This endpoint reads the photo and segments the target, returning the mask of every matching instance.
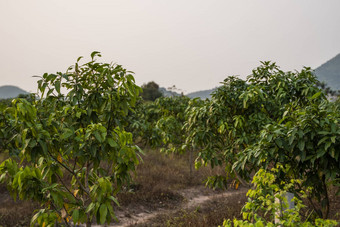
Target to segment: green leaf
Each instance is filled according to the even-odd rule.
[[[95,203],[91,202],[93,203],[90,203],[88,207],[86,208],[85,212],[87,213],[91,212],[94,207],[95,207]]]
[[[62,139],[66,139],[73,135],[74,133],[74,131],[68,128],[65,128],[63,134],[61,136]]]
[[[111,202],[107,202],[106,204],[109,211],[110,216],[113,217],[114,220],[118,222],[118,221],[117,217],[116,217],[112,207],[110,203]]]
[[[330,147],[332,143],[330,142],[326,142],[325,145],[325,150],[326,150]]]
[[[289,138],[289,145],[293,145],[292,144],[295,138],[295,134],[292,134]]]
[[[100,58],[100,55],[101,57],[100,52],[96,51],[94,51],[91,53],[91,57],[93,60],[95,56],[99,56]]]
[[[310,99],[313,100],[320,96],[322,93],[321,91],[313,95]]]
[[[335,150],[333,147],[330,152],[330,156],[333,158],[337,158],[335,156]],[[0,181],[1,183],[1,179]]]
[[[58,93],[59,94],[60,94],[60,90],[61,82],[59,79],[57,82],[56,80],[55,86],[56,90]]]
[[[282,141],[282,140],[278,138],[276,138],[275,141],[276,145],[280,148],[282,148],[282,144],[283,146]]]
[[[111,138],[107,138],[107,141],[112,148],[117,148],[118,146],[117,142],[115,141]]]
[[[42,210],[41,210],[37,213],[31,218],[31,223],[30,221],[31,225],[32,227],[33,225],[37,220],[38,218],[41,214],[41,213],[45,211],[43,208]]]
[[[305,143],[305,141],[303,140],[299,140],[298,145],[298,149],[299,147],[300,151],[304,151]]]
[[[74,223],[77,223],[79,219],[79,211],[80,210],[76,209],[73,211],[72,218]]]
[[[119,206],[120,206],[120,205],[117,199],[112,196],[110,196],[109,199],[111,200]]]
[[[327,136],[323,137],[318,143],[317,146],[318,146],[324,142],[329,139],[329,137],[325,137]]]
[[[58,193],[52,191],[50,194],[52,195],[54,203],[60,208],[62,207],[63,203],[63,197]]]
[[[318,134],[322,135],[326,135],[331,133],[328,131],[318,131]]]
[[[107,213],[107,208],[106,204],[101,204],[99,211],[100,213],[100,223],[103,224],[104,224],[106,219]]]
[[[317,158],[319,158],[323,156],[326,152],[326,150],[318,150],[317,153]]]
[[[335,136],[331,137],[332,144],[333,143],[337,142],[336,141],[336,136]]]
[[[4,183],[3,182],[6,176],[6,173],[3,173],[0,177],[0,183]]]
[[[94,131],[93,133],[95,137],[98,141],[98,142],[102,143],[100,142],[103,142],[102,138],[99,132],[98,131]]]

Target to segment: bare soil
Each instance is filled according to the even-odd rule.
[[[155,210],[151,210],[147,209],[143,206],[135,207],[128,209],[117,211],[119,222],[109,226],[164,226],[166,223],[157,223],[161,220],[168,217],[177,216],[175,215],[184,211],[189,212],[193,210],[197,210],[210,205],[209,202],[213,201],[218,202],[232,200],[231,197],[238,197],[239,199],[236,205],[243,205],[244,200],[247,189],[243,188],[237,190],[217,191],[205,188],[204,186],[198,186],[194,187],[180,190],[177,193],[181,195],[182,199],[177,201],[176,205],[169,208],[159,208]]]

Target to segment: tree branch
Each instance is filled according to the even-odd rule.
[[[68,167],[61,162],[59,162],[59,160],[52,155],[49,151],[47,151],[53,160],[54,160],[59,164],[65,168],[68,172],[72,174],[75,178],[80,187],[86,194],[90,195],[89,191],[84,187],[77,176],[77,174],[75,173]]]

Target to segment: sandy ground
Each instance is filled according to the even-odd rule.
[[[131,226],[138,224],[147,223],[151,219],[161,214],[173,212],[177,210],[194,208],[212,199],[227,199],[228,197],[240,195],[246,193],[248,189],[244,188],[241,188],[238,190],[216,191],[203,187],[195,187],[178,191],[178,193],[182,195],[184,199],[182,203],[178,204],[178,206],[173,209],[166,209],[160,208],[156,210],[150,210],[146,209],[142,206],[136,207],[132,209],[122,210],[115,211],[118,219],[119,219],[119,223],[108,225],[113,227],[122,226],[124,227]],[[102,225],[93,225],[91,226],[98,227]]]

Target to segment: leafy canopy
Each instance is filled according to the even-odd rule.
[[[302,180],[301,188],[314,187],[308,197],[312,202],[314,198],[321,203],[322,210],[314,207],[320,217],[327,217],[329,210],[329,202],[327,190],[329,184],[338,185],[340,179],[339,144],[339,103],[331,103],[327,100],[324,92],[317,87],[318,82],[310,68],[305,68],[298,72],[284,72],[277,67],[275,63],[263,62],[261,66],[255,69],[246,81],[235,77],[228,77],[212,96],[211,100],[201,107],[188,108],[186,126],[188,133],[186,144],[200,149],[196,163],[196,167],[209,164],[213,167],[217,165],[226,165],[226,176],[217,178],[211,177],[207,183],[212,186],[223,185],[228,177],[235,177],[244,184],[251,179],[251,173],[261,168],[267,169],[278,163],[289,164],[292,168],[286,173],[280,173],[277,181],[298,178]]]
[[[32,219],[32,226],[35,222],[40,225],[51,226],[57,221],[69,226],[71,221],[75,223],[86,223],[89,227],[94,217],[99,224],[110,223],[115,217],[111,203],[118,203],[114,196],[119,190],[123,182],[130,181],[129,172],[134,170],[139,161],[137,155],[139,148],[133,144],[132,134],[125,131],[126,115],[134,106],[139,95],[140,89],[135,83],[133,74],[117,64],[98,63],[96,59],[101,56],[99,52],[92,52],[91,61],[80,65],[80,59],[64,73],[49,74],[45,73],[38,82],[38,98],[30,102],[20,98],[13,101],[13,105],[5,110],[5,121],[10,125],[4,134],[7,142],[6,148],[9,152],[11,157],[0,165],[0,181],[5,183],[15,199],[18,194],[20,199],[32,199],[40,202],[43,208],[36,213]]]

